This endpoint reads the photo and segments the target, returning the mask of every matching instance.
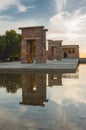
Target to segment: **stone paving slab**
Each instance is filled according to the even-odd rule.
[[[42,71],[47,70],[76,70],[76,69],[78,65],[78,59],[64,59],[60,61],[55,60],[51,61],[47,61],[47,63],[41,63],[43,64],[39,63],[39,64],[34,63],[28,64],[29,63],[21,64],[21,62],[12,62],[0,63],[0,72],[5,71],[24,71],[39,70],[44,70]]]

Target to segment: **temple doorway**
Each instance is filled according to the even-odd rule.
[[[52,57],[55,58],[56,57],[56,53],[57,49],[56,47],[52,47]]]
[[[64,52],[64,58],[67,58],[67,54],[68,53]]]
[[[65,48],[63,50],[64,54],[63,52],[64,56],[64,58],[67,58],[68,54],[67,56],[68,52],[68,50],[69,49]]]
[[[27,40],[27,62],[29,63],[33,63],[34,56],[35,58],[36,56],[36,40]]]

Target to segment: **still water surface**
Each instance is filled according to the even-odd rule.
[[[0,74],[0,130],[86,130],[86,65],[80,65],[76,72],[74,73],[64,73],[60,72],[52,73],[28,73],[8,74]]]

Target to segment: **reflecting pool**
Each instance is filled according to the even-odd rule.
[[[35,72],[15,73],[4,73],[0,74],[0,130],[86,130],[86,65],[79,65],[79,66],[76,72],[52,72]]]

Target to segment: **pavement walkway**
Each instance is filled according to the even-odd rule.
[[[63,70],[61,71],[70,70],[76,70],[76,69],[78,65],[78,59],[64,59],[60,60],[55,60],[51,61],[47,60],[47,63],[44,63],[40,64],[42,63],[35,64],[37,63],[33,63],[29,64],[30,63],[21,64],[21,62],[12,62],[0,63],[0,72],[10,72],[25,71],[33,71],[33,70],[37,71],[41,70],[40,71],[50,70],[48,71],[61,70],[59,71]]]

